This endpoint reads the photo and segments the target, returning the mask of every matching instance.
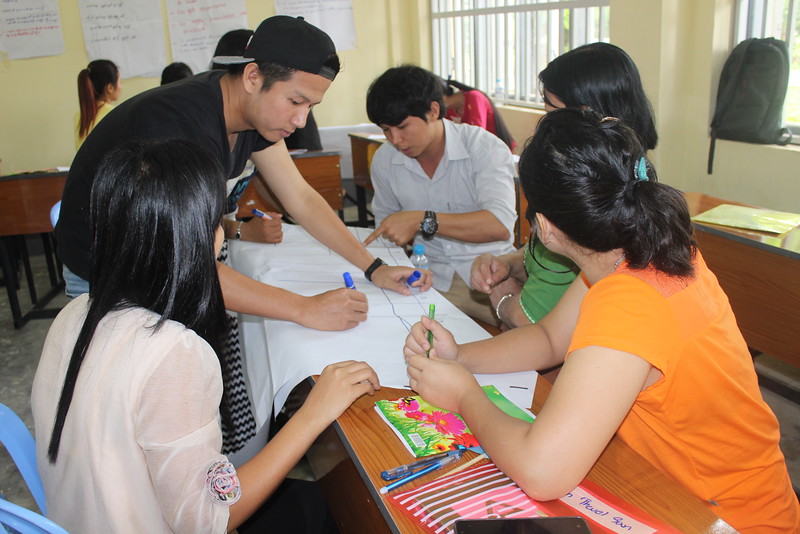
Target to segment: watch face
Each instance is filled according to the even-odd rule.
[[[437,231],[438,227],[438,223],[436,219],[430,217],[426,217],[421,223],[420,227],[423,234],[427,236],[432,236]]]

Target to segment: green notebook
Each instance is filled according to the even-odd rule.
[[[419,396],[412,396],[398,399],[376,401],[376,410],[395,432],[411,453],[416,457],[422,457],[455,449],[460,445],[469,448],[481,447],[473,434],[459,414],[430,405]],[[534,420],[530,413],[520,408],[508,399],[493,385],[482,387],[491,401],[507,414],[529,422]]]
[[[749,229],[780,234],[789,231],[800,224],[800,214],[796,214],[750,207],[722,204],[692,218],[695,221],[739,228]]]

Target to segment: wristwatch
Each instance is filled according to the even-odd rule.
[[[425,215],[420,224],[420,229],[423,237],[428,239],[434,236],[438,229],[438,223],[435,211],[425,211]]]
[[[387,265],[383,260],[379,258],[375,258],[373,262],[364,272],[365,277],[368,281],[372,282],[372,275],[380,266]]]

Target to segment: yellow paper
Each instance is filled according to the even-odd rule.
[[[800,214],[796,214],[750,207],[723,204],[691,218],[695,221],[740,228],[756,230],[780,234],[787,232],[800,224]]]

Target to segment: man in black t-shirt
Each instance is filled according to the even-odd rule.
[[[178,138],[191,140],[206,148],[217,158],[229,179],[240,174],[248,158],[254,162],[259,174],[295,221],[319,240],[364,271],[376,286],[407,294],[411,293],[403,281],[412,273],[412,268],[387,266],[373,255],[350,233],[321,196],[300,176],[282,140],[304,124],[309,110],[320,101],[340,69],[332,39],[300,17],[275,16],[265,20],[255,32],[243,57],[214,58],[215,62],[230,65],[229,70],[203,73],[190,79],[149,90],[119,105],[94,128],[75,157],[66,183],[56,235],[69,292],[75,295],[90,276],[88,259],[90,243],[88,224],[89,196],[96,166],[105,154],[119,144],[131,138]],[[367,300],[361,292],[343,288],[308,297],[257,282],[220,263],[218,272],[228,310],[291,321],[320,330],[341,330],[354,327],[367,317]],[[257,219],[248,223],[236,223],[232,238],[247,235],[265,241],[265,222]],[[426,288],[431,286],[428,276],[422,280]]]

